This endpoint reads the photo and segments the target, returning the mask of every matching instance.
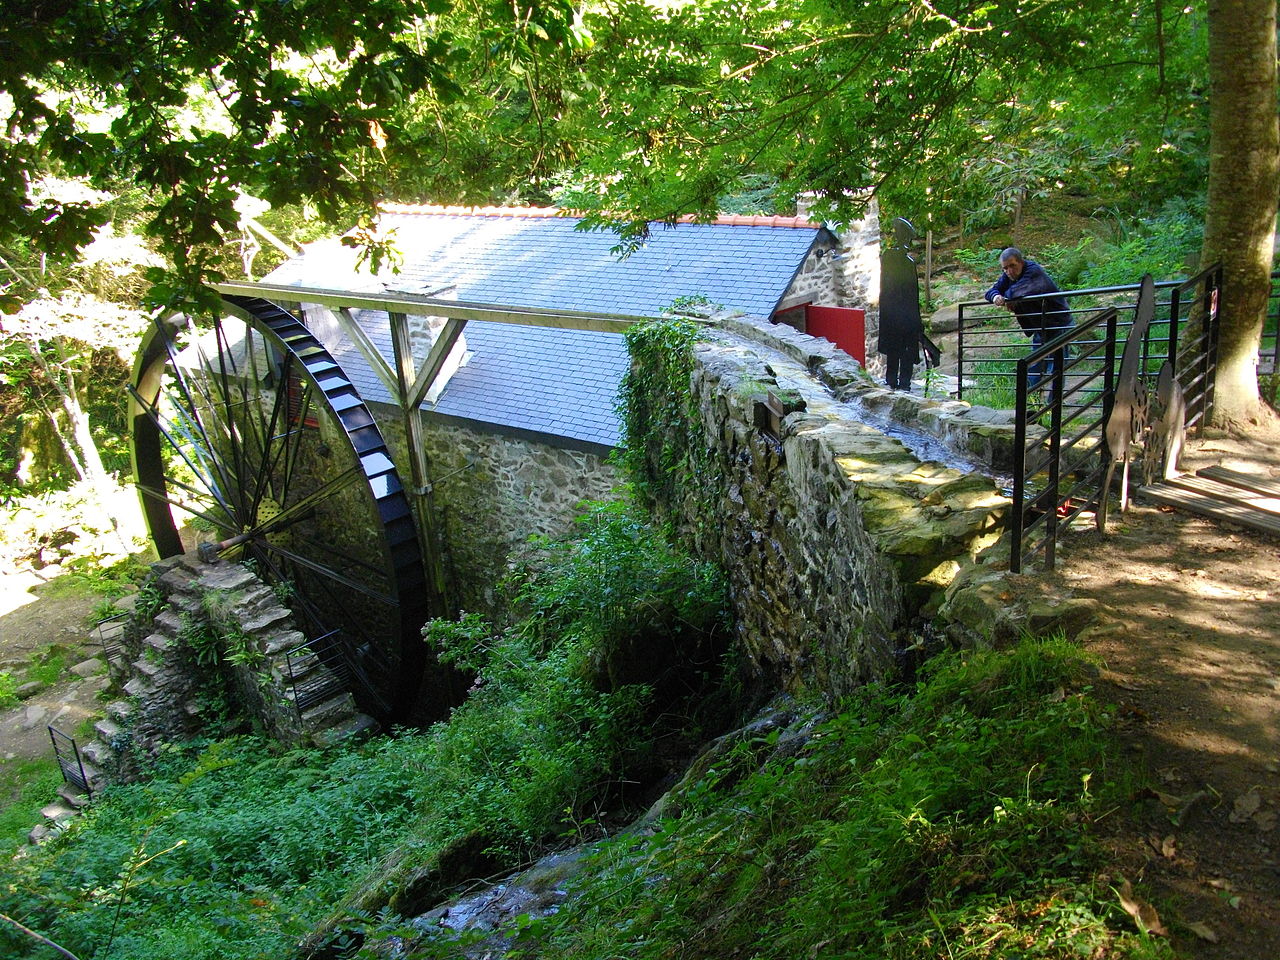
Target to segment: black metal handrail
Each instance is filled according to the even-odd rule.
[[[388,707],[375,686],[348,649],[339,630],[334,630],[314,640],[308,640],[285,652],[285,673],[293,691],[293,701],[300,723],[304,721],[304,714],[311,708],[344,693],[358,694],[375,700],[377,706],[384,709]]]
[[[1135,304],[1114,305],[1096,311],[1062,334],[1014,361],[1015,451],[1010,569],[1016,572],[1041,552],[1047,569],[1054,567],[1057,537],[1080,513],[1096,509],[1106,492],[1101,487],[1112,453],[1106,448],[1105,429],[1114,405],[1121,345],[1131,327]],[[1186,406],[1186,427],[1205,426],[1212,410],[1217,358],[1221,265],[1216,264],[1190,279],[1156,285],[1168,292],[1163,315],[1149,327],[1142,345],[1142,371],[1152,378],[1166,359],[1172,358]],[[1048,400],[1037,400],[1032,389],[1033,374]]]
[[[93,628],[92,632],[102,650],[106,662],[114,669],[122,669],[128,658],[125,642],[125,629],[131,615],[126,611],[98,620]]]
[[[1047,569],[1054,568],[1057,533],[1088,507],[1095,506],[1105,464],[1099,454],[1105,424],[1113,403],[1118,311],[1115,307],[1100,311],[1016,362],[1015,466],[1013,480],[1010,570],[1020,572],[1024,564],[1043,550]],[[1050,400],[1034,404],[1029,386],[1031,370],[1052,360],[1051,367],[1041,381]],[[1064,479],[1075,481],[1064,491]]]
[[[64,781],[91,799],[93,792],[78,745],[74,739],[50,725],[47,728],[50,734],[56,759]]]
[[[965,391],[981,383],[999,388],[1002,384],[1011,395],[1015,389],[1015,357],[1009,356],[1009,351],[1026,349],[1018,342],[1028,335],[1017,322],[1010,323],[1011,314],[1004,307],[996,307],[984,300],[962,302],[958,307],[957,348],[957,397],[965,400]],[[1069,314],[1115,306],[1119,315],[1118,330],[1123,333],[1131,326],[1139,284],[1131,284],[1057,292],[1025,298],[1027,302],[1043,302],[1050,298],[1063,298],[1070,308]],[[1168,322],[1174,303],[1173,293],[1189,281],[1166,280],[1156,283],[1157,296],[1167,292],[1167,297],[1157,300],[1157,324]],[[1060,312],[1042,309],[1040,316],[1044,340],[1048,340],[1056,330],[1070,323],[1071,317],[1059,317]],[[1108,304],[1072,306],[1088,297],[1121,301]],[[1144,354],[1144,364],[1165,359],[1166,354]],[[991,370],[976,370],[977,364],[989,363],[999,368]]]

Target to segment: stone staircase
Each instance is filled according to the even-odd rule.
[[[359,710],[351,693],[318,656],[306,653],[307,642],[273,592],[244,567],[229,563],[206,563],[191,555],[155,564],[156,581],[168,601],[147,624],[133,625],[122,619],[100,624],[93,639],[100,643],[114,685],[127,696],[108,705],[103,716],[94,723],[94,739],[76,749],[89,791],[86,795],[68,782],[59,789],[58,798],[41,810],[43,821],[30,831],[29,840],[36,844],[65,828],[98,793],[111,783],[126,782],[138,775],[138,759],[154,756],[168,743],[185,740],[206,727],[208,668],[200,668],[195,651],[185,637],[200,618],[206,618],[209,596],[222,594],[222,608],[233,612],[237,628],[260,658],[255,667],[230,667],[231,680],[242,706],[281,742],[290,745],[331,743],[376,731],[377,722]],[[139,626],[148,631],[140,640],[129,640]],[[68,753],[63,768],[76,767],[76,757]]]

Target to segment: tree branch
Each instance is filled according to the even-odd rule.
[[[6,921],[31,938],[53,949],[69,960],[81,960],[78,956],[48,938],[32,930],[5,914],[0,913],[0,920]]]

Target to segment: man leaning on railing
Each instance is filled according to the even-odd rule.
[[[1001,276],[985,295],[985,299],[995,305],[1004,307],[1014,313],[1024,333],[1031,337],[1034,350],[1063,333],[1072,326],[1072,317],[1064,297],[1047,295],[1059,293],[1059,289],[1047,272],[1037,262],[1026,259],[1017,247],[1007,247],[1000,255]],[[1056,374],[1054,357],[1050,357],[1044,362],[1034,365],[1029,371],[1029,389],[1034,390],[1045,375]]]

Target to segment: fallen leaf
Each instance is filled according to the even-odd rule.
[[[1225,878],[1214,878],[1207,881],[1208,885],[1217,889],[1232,891],[1233,887],[1230,881]]]
[[[1253,818],[1261,806],[1262,799],[1256,786],[1235,800],[1232,812],[1229,816],[1229,820],[1234,823],[1243,823]]]
[[[1187,924],[1188,928],[1198,937],[1203,940],[1213,943],[1217,943],[1219,939],[1218,935],[1204,922]]]
[[[1170,816],[1175,826],[1181,826],[1188,816],[1195,805],[1200,801],[1209,797],[1209,792],[1201,790],[1191,795],[1184,800],[1176,813]]]
[[[1164,838],[1161,844],[1160,851],[1165,858],[1171,859],[1176,856],[1176,838],[1171,835]]]
[[[1153,791],[1163,805],[1172,809],[1178,808],[1184,801],[1182,797],[1160,791]]]
[[[1131,883],[1126,878],[1117,892],[1120,904],[1125,911],[1134,919],[1140,931],[1159,936],[1168,936],[1168,932],[1163,926],[1156,910],[1147,902],[1137,899],[1133,894]]]

